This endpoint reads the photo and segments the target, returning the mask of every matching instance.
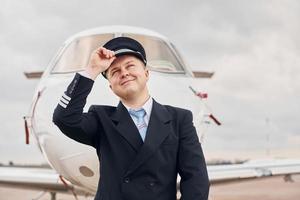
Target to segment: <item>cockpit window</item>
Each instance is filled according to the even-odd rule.
[[[91,52],[100,46],[104,45],[106,42],[114,37],[114,34],[101,34],[97,35],[94,35],[86,36],[78,38],[70,43],[65,49],[56,63],[54,69],[53,67],[52,73],[63,73],[74,72],[82,70],[88,63]]]
[[[51,73],[65,73],[74,72],[82,70],[88,63],[89,58],[92,51],[100,46],[104,45],[106,42],[114,37],[114,34],[101,34],[97,35],[86,36],[78,38],[70,43],[65,49],[58,59]],[[182,65],[179,60],[181,58],[175,56],[174,52],[170,48],[165,42],[158,38],[143,35],[133,34],[122,34],[125,36],[133,38],[140,42],[144,47],[146,52],[147,60],[147,65],[150,70],[169,73],[184,73],[184,69]]]
[[[169,72],[182,73],[185,71],[184,70],[178,59],[174,54],[174,53],[170,48],[165,42],[158,38],[143,35],[133,34],[124,34],[124,36],[130,37],[137,40],[138,41],[142,44],[145,49],[147,58],[147,64],[151,71],[152,70],[164,72]]]

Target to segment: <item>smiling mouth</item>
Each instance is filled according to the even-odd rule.
[[[125,84],[134,80],[135,79],[131,80],[127,80],[121,83],[121,85],[125,85]]]

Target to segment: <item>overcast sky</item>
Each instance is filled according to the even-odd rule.
[[[300,157],[300,127],[299,123],[300,99],[300,11],[300,2],[296,0],[272,0],[267,1],[259,0],[246,1],[240,0],[233,1],[213,0],[205,1],[197,0],[193,1],[155,0],[150,1],[132,0],[87,1],[71,0],[59,1],[53,0],[49,1],[29,0],[20,1],[14,0],[0,0],[0,89],[1,93],[0,108],[1,131],[0,136],[0,162],[6,163],[11,160],[20,163],[35,163],[46,162],[33,143],[26,147],[24,128],[22,117],[27,114],[35,87],[38,81],[25,79],[22,72],[26,70],[44,69],[51,58],[60,46],[69,36],[86,29],[108,25],[126,25],[142,27],[154,30],[168,37],[178,48],[194,70],[216,71],[213,79],[200,86],[209,93],[209,105],[224,124],[220,127],[213,127],[206,132],[205,152],[209,158],[226,157],[230,154],[232,158],[264,157],[269,150],[272,156],[291,157]],[[269,143],[267,139],[269,134]]]

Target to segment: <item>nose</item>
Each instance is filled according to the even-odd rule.
[[[127,69],[125,68],[121,68],[121,78],[123,78],[129,75],[129,73]]]

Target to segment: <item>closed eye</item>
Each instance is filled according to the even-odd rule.
[[[117,73],[116,72],[120,71],[117,69],[112,71],[111,72],[111,76],[113,76]]]
[[[131,68],[135,66],[134,64],[131,64],[127,66],[127,68]]]
[[[133,64],[129,64],[131,65],[127,65],[126,68],[129,69],[129,70],[134,68],[136,66]]]

